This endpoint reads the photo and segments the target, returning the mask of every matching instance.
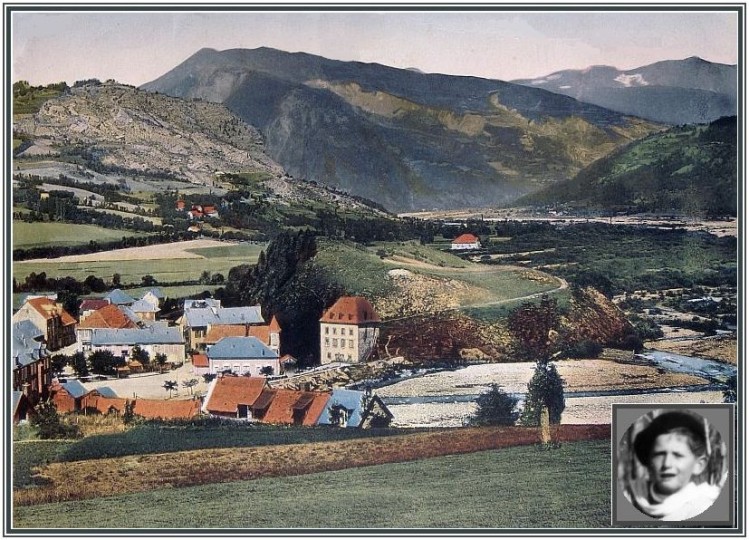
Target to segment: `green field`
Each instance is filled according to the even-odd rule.
[[[45,272],[49,278],[70,276],[82,281],[91,274],[107,281],[116,273],[120,273],[122,284],[140,284],[143,276],[147,274],[154,276],[158,283],[181,282],[199,279],[204,270],[212,274],[221,273],[226,277],[230,269],[241,264],[255,264],[260,253],[266,246],[262,244],[238,244],[224,247],[201,249],[193,251],[206,258],[198,259],[173,259],[165,258],[159,259],[76,262],[62,262],[51,260],[47,262],[14,262],[13,266],[15,279],[22,280],[32,272],[38,273]],[[198,293],[208,287],[203,286]]]
[[[560,286],[559,282],[551,277],[548,281],[538,281],[529,278],[524,269],[515,267],[509,268],[467,262],[451,254],[413,243],[380,243],[372,248],[350,243],[333,243],[326,241],[319,243],[319,249],[315,261],[328,270],[331,275],[349,291],[355,294],[372,295],[387,295],[390,284],[385,276],[388,271],[397,268],[404,268],[416,273],[436,278],[460,281],[482,291],[480,304],[496,303],[554,290]],[[385,251],[388,258],[394,255],[414,259],[414,265],[406,262],[390,263],[380,258],[377,253]],[[465,305],[476,305],[476,300],[470,300]]]
[[[64,453],[73,442],[69,441],[45,440],[32,440],[28,441],[13,441],[13,487],[22,487],[33,484],[32,477],[32,468],[52,462],[57,461],[59,456]]]
[[[14,528],[277,528],[305,529],[320,528],[419,528],[464,529],[608,527],[610,522],[610,445],[608,441],[565,443],[557,450],[541,450],[535,447],[519,447],[400,463],[282,478],[271,478],[177,489],[167,489],[96,500],[88,500],[14,508],[13,523]]]
[[[146,236],[146,234],[129,231],[102,228],[95,225],[62,223],[40,222],[29,223],[13,220],[13,248],[32,248],[50,246],[74,246],[87,244],[91,241],[102,242],[121,240],[123,236],[136,237]]]

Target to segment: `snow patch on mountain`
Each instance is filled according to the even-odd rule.
[[[645,80],[642,74],[621,74],[615,78],[615,81],[621,84],[626,87],[641,86],[646,86],[650,84]]]

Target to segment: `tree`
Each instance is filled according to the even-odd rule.
[[[142,285],[145,287],[151,287],[157,285],[157,280],[152,275],[148,274],[143,276],[142,277]]]
[[[162,372],[164,367],[167,362],[167,358],[166,354],[162,353],[157,353],[155,356],[155,360],[157,364],[159,367],[159,371]]]
[[[112,287],[113,287],[117,288],[121,286],[121,275],[118,273],[114,273],[112,277],[111,283]]]
[[[518,342],[518,354],[535,361],[545,361],[549,359],[559,346],[557,329],[560,322],[560,316],[556,300],[550,298],[544,294],[538,306],[532,303],[526,303],[511,311],[508,317],[508,329]]]
[[[162,387],[167,391],[169,392],[169,396],[171,399],[172,395],[172,392],[176,390],[177,390],[177,381],[165,381]]]
[[[70,358],[69,362],[75,373],[79,377],[85,377],[89,375],[89,366],[84,353],[80,351],[73,354]]]
[[[38,436],[42,439],[56,439],[77,438],[80,434],[80,430],[78,426],[74,425],[69,425],[63,422],[54,403],[50,399],[39,403],[35,408],[35,414],[31,417],[30,422],[38,429]]]
[[[139,362],[143,365],[146,366],[150,364],[150,356],[148,352],[140,347],[137,343],[131,350],[130,358]]]
[[[107,375],[117,375],[117,367],[123,366],[125,363],[124,358],[115,356],[111,351],[105,350],[99,350],[91,354],[88,360],[90,364],[92,372]]]
[[[520,416],[520,412],[517,408],[518,398],[512,396],[503,391],[497,384],[491,384],[490,389],[480,395],[477,400],[477,409],[474,415],[470,418],[469,423],[476,426],[505,426],[514,425]]]
[[[64,369],[66,365],[70,362],[70,358],[67,356],[62,354],[53,355],[50,359],[50,365],[52,372],[56,374],[60,374]]]
[[[199,383],[198,379],[194,378],[193,379],[187,380],[182,382],[182,386],[185,388],[189,389],[190,393],[190,395],[193,395],[193,388]]]
[[[533,375],[529,383],[523,410],[520,419],[522,425],[531,426],[540,426],[542,411],[545,407],[549,413],[549,420],[551,424],[559,424],[565,405],[563,382],[557,371],[556,367],[552,362],[538,361]]]
[[[267,376],[271,376],[274,374],[274,370],[272,366],[268,365],[267,366],[263,366],[260,370],[260,374],[261,374],[267,377]]]

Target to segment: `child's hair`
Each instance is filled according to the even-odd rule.
[[[704,422],[702,418],[688,411],[675,410],[677,411],[668,411],[655,417],[646,428],[636,435],[634,442],[634,450],[638,459],[644,466],[650,462],[650,454],[657,437],[667,433],[678,433],[687,437],[689,447],[695,455],[700,457],[707,454],[707,446]]]

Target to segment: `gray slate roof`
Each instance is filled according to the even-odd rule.
[[[135,299],[131,297],[124,292],[120,289],[114,289],[104,296],[104,298],[109,299],[111,303],[118,305],[128,305],[134,303]]]
[[[37,341],[38,338],[43,337],[43,332],[39,329],[29,320],[24,320],[14,324],[12,328],[12,334],[11,353],[14,363],[14,367],[22,367],[37,361],[49,355],[49,352],[42,342]]]
[[[80,381],[74,379],[60,384],[69,394],[75,398],[79,398],[85,395],[89,392],[83,385]]]
[[[109,398],[116,398],[118,397],[116,393],[111,387],[105,386],[99,386],[101,387],[96,387],[95,389],[101,396]]]
[[[332,390],[332,395],[317,422],[320,425],[331,425],[330,412],[330,408],[336,405],[341,405],[350,411],[347,421],[346,427],[358,427],[362,421],[362,406],[365,393],[361,391],[342,389],[337,388]]]
[[[125,329],[94,329],[92,335],[91,342],[93,346],[122,345],[141,345],[164,344],[184,344],[184,338],[178,327],[164,327],[159,325],[155,325],[147,328]]]
[[[226,337],[221,339],[214,345],[210,347],[206,354],[211,360],[228,359],[277,359],[278,355],[255,337]]]
[[[190,327],[206,327],[209,325],[228,325],[251,324],[264,324],[265,322],[262,316],[260,306],[244,306],[246,307],[223,308],[204,308],[190,309],[185,312],[185,317],[186,325]]]

